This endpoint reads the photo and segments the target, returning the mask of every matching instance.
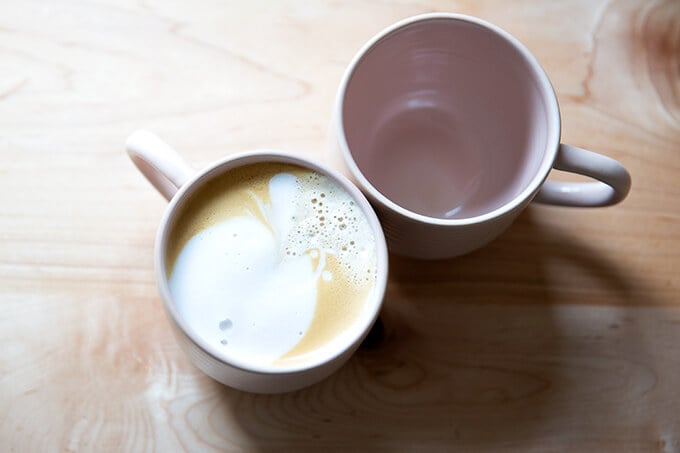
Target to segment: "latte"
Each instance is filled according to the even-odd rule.
[[[185,201],[171,229],[165,259],[170,291],[177,310],[192,330],[205,341],[243,363],[285,365],[313,362],[317,354],[341,339],[350,326],[356,322],[375,288],[377,255],[375,239],[369,222],[351,195],[330,178],[315,171],[291,164],[255,163],[232,169],[208,181]]]

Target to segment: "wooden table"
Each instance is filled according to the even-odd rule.
[[[6,452],[97,451],[471,451],[680,451],[680,1],[438,1],[368,2],[254,1],[250,2],[128,1],[16,1],[3,2],[0,20],[0,450]],[[572,209],[531,206],[501,238],[475,254],[439,262],[419,262],[394,256],[383,316],[386,334],[380,343],[357,353],[344,368],[325,381],[306,390],[278,396],[247,395],[215,383],[192,366],[176,344],[156,293],[151,254],[156,228],[166,203],[135,169],[122,150],[126,136],[138,127],[154,130],[199,167],[231,153],[247,149],[271,147],[293,150],[329,162],[328,131],[335,92],[344,69],[363,42],[386,26],[408,16],[439,9],[478,15],[513,33],[534,52],[552,79],[561,104],[564,142],[600,151],[623,162],[633,175],[633,191],[624,203],[607,209]]]

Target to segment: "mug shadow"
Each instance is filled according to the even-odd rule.
[[[625,322],[626,305],[634,305],[634,291],[616,264],[602,258],[577,239],[545,228],[532,219],[532,210],[528,208],[505,234],[482,250],[450,260],[420,261],[391,255],[391,274],[380,324],[373,337],[341,370],[322,382],[307,389],[283,395],[256,395],[238,392],[208,379],[202,384],[218,401],[210,415],[215,431],[234,429],[234,422],[249,441],[247,448],[255,451],[325,449],[348,451],[360,445],[363,450],[473,448],[520,448],[535,445],[535,440],[555,433],[571,417],[580,417],[570,402],[598,389],[603,379],[623,379],[588,366],[591,359],[573,352],[602,338],[607,343],[626,341],[635,348],[635,325]],[[585,325],[575,311],[579,306],[556,304],[549,269],[555,259],[599,279],[599,283],[621,303]],[[623,314],[622,321],[614,322],[612,313]]]

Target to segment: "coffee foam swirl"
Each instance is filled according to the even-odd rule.
[[[254,164],[233,170],[209,182],[190,199],[172,230],[172,240],[167,250],[167,259],[170,288],[178,310],[197,333],[213,344],[218,343],[243,360],[283,364],[303,361],[343,332],[356,319],[375,282],[376,252],[375,239],[366,217],[350,195],[330,178],[304,168],[286,164]]]

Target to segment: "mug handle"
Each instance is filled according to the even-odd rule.
[[[129,136],[126,142],[126,147],[128,155],[139,170],[147,179],[167,200],[171,199],[181,186],[189,180],[196,171],[178,153],[153,133],[143,130],[138,130]]]
[[[568,182],[546,181],[534,199],[538,203],[564,206],[585,207],[599,207],[613,205],[623,200],[630,191],[631,183],[631,176],[622,164],[615,160],[606,156],[580,148],[564,144],[560,144],[553,166],[556,169],[584,175],[599,180],[595,182]]]

